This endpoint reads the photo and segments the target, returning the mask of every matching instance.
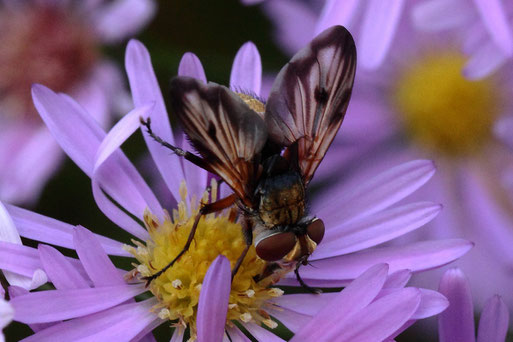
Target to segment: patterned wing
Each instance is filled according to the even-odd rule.
[[[267,137],[267,129],[263,118],[253,111],[235,94],[225,87],[213,83],[205,84],[189,77],[176,77],[171,82],[170,87],[171,103],[174,114],[178,116],[188,137],[193,145],[209,165],[234,191],[241,199],[249,201],[253,191],[254,181],[258,171],[253,160],[265,144]]]
[[[350,99],[356,67],[356,48],[351,34],[342,26],[334,26],[324,31],[307,46],[296,54],[288,64],[284,66],[278,75],[271,91],[266,107],[265,119],[268,129],[269,139],[276,144],[297,148],[297,154],[298,166],[305,185],[309,183],[335,136],[342,122]]]

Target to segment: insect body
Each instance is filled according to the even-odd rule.
[[[213,83],[205,84],[198,80],[186,77],[176,77],[171,81],[170,91],[173,113],[178,116],[188,137],[200,156],[182,150],[163,141],[151,131],[150,121],[144,122],[149,134],[157,141],[188,160],[218,176],[232,188],[233,194],[216,202],[205,205],[201,208],[184,249],[167,267],[148,278],[148,282],[157,277],[175,262],[188,248],[192,240],[201,215],[221,210],[235,204],[240,208],[241,223],[247,246],[232,271],[234,276],[255,237],[256,255],[269,262],[269,271],[263,273],[263,278],[281,265],[296,265],[307,264],[307,259],[324,237],[324,225],[321,220],[306,214],[305,196],[306,188],[340,127],[350,99],[356,66],[356,52],[354,42],[349,32],[341,26],[334,26],[323,32],[286,64],[277,76],[266,104],[249,95],[232,92],[227,88]],[[302,285],[306,286],[299,277],[296,266],[296,274]]]

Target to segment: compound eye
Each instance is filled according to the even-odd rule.
[[[307,227],[307,233],[311,240],[312,239],[317,245],[322,241],[325,231],[325,227],[323,221],[319,219],[314,219]]]
[[[281,259],[289,253],[294,247],[296,243],[296,237],[294,233],[290,232],[278,232],[266,231],[258,235],[256,239],[255,246],[257,255],[262,259],[266,261],[276,261]]]

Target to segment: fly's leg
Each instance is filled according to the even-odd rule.
[[[237,260],[237,261],[232,271],[232,281],[235,276],[243,261],[252,244],[253,234],[253,224],[251,219],[245,216],[243,216],[241,224],[242,224],[242,230],[244,239],[246,243],[246,246],[241,254]]]
[[[309,292],[314,294],[318,294],[322,293],[322,290],[315,288],[313,288],[307,285],[300,276],[299,273],[299,267],[303,264],[299,262],[298,262],[295,268],[294,272],[297,280],[303,288]]]
[[[165,141],[160,137],[154,133],[151,127],[151,121],[149,117],[146,121],[141,117],[140,120],[141,124],[146,127],[147,133],[158,143],[174,152],[177,155],[182,157],[191,162],[199,167],[208,171],[212,173],[216,174],[205,161],[201,158],[190,152],[184,150],[180,148],[176,147]]]
[[[196,217],[190,232],[186,243],[181,252],[170,262],[166,266],[156,273],[150,276],[142,278],[146,281],[146,287],[155,279],[161,275],[175,263],[189,248],[193,240],[201,216],[220,211],[233,205],[237,198],[235,194],[233,194],[218,201],[204,205],[200,210]]]

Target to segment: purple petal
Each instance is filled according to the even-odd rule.
[[[223,337],[226,321],[231,285],[231,278],[230,263],[228,259],[221,255],[216,258],[209,268],[205,276],[199,298],[197,317],[197,335],[199,341],[221,341]]]
[[[359,56],[361,65],[367,69],[374,69],[380,66],[386,56],[393,39],[401,17],[404,4],[404,0],[389,1],[375,0],[370,0],[364,18],[362,26],[359,48]]]
[[[97,10],[94,25],[97,34],[102,41],[106,43],[116,43],[128,37],[134,36],[138,32],[152,19],[156,11],[156,3],[151,0],[117,0],[103,5],[101,9]]]
[[[356,279],[325,307],[295,335],[293,340],[300,341],[307,341],[319,331],[324,331],[332,326],[336,326],[340,324],[341,317],[350,316],[354,314],[366,306],[377,296],[385,281],[388,273],[388,265],[381,264],[370,268]]]
[[[403,287],[407,284],[411,277],[412,273],[410,270],[404,269],[403,270],[399,270],[389,275],[383,287],[384,289],[387,288],[392,288]]]
[[[125,284],[124,280],[103,249],[93,233],[81,226],[77,226],[73,235],[75,248],[81,262],[89,277],[93,282],[96,287],[103,286],[112,286]]]
[[[33,85],[32,92],[34,103],[45,123],[61,146],[66,152],[85,173],[92,178],[96,152],[105,136],[104,132],[89,114],[84,111],[77,103],[67,96],[62,94],[56,94],[49,89],[39,85]],[[125,209],[137,217],[141,218],[145,209],[149,207],[154,210],[156,215],[163,217],[163,212],[159,211],[158,201],[135,168],[121,151],[116,151],[115,155],[107,161],[98,178],[104,190]],[[138,237],[143,238],[147,236],[147,232],[137,224],[127,228]],[[115,223],[117,218],[111,217]]]
[[[260,55],[256,46],[251,42],[246,42],[238,51],[233,62],[230,79],[230,88],[235,91],[252,94],[259,96],[260,95],[262,78],[262,68]]]
[[[512,151],[513,149],[513,118],[511,117],[507,117],[502,119],[497,122],[494,128],[494,132],[498,137],[503,140]]]
[[[449,305],[449,301],[443,295],[438,292],[431,290],[419,288],[419,290],[421,297],[421,301],[417,309],[413,314],[410,319],[417,320],[422,319],[436,315],[445,310]],[[381,298],[400,290],[401,289],[395,288],[390,289],[383,289],[377,298]]]
[[[36,288],[47,282],[47,277],[45,273],[42,269],[43,267],[39,259],[38,253],[35,249],[18,244],[0,241],[0,269],[11,274],[12,285],[20,286],[28,290]]]
[[[378,212],[394,204],[415,191],[429,180],[434,174],[436,169],[434,163],[428,160],[417,160],[400,165],[390,169],[364,183],[358,183],[351,186],[346,186],[341,189],[331,192],[331,196],[325,196],[324,201],[318,201],[315,212],[321,217],[325,217],[332,216],[340,221],[347,221]]]
[[[149,325],[153,324],[155,320],[159,320],[151,311],[152,306],[156,303],[150,300],[142,302],[125,304],[100,312],[77,319],[66,321],[39,332],[23,340],[25,342],[37,342],[70,341],[130,341],[135,337]]]
[[[257,341],[282,342],[286,341],[282,339],[277,336],[268,330],[265,329],[255,324],[251,323],[243,325],[253,337],[255,337]],[[211,340],[214,341],[216,340]]]
[[[13,220],[21,236],[34,240],[59,246],[74,249],[72,235],[75,228],[74,226],[18,207],[7,205],[7,209]],[[128,256],[132,257],[128,252],[124,251],[120,242],[98,235],[97,238],[109,255]]]
[[[197,56],[194,53],[188,52],[183,55],[183,56],[179,64],[178,71],[178,76],[186,76],[194,78],[203,81],[203,83],[207,83],[207,79],[201,62]]]
[[[473,11],[471,7],[463,1],[456,0],[450,1],[442,0],[420,1],[412,10],[412,19],[415,25],[420,29],[426,31],[437,31],[456,27],[468,21],[472,20]]]
[[[292,331],[298,331],[303,327],[311,320],[311,316],[298,313],[290,310],[284,309],[270,309],[266,311],[273,317],[276,317],[279,321]]]
[[[25,295],[29,293],[29,291],[23,288],[15,286],[9,286],[8,291],[11,299],[20,296]],[[29,327],[35,332],[45,329],[55,324],[56,323],[42,323],[40,324],[30,324]]]
[[[509,25],[507,17],[501,1],[495,0],[474,0],[474,4],[475,4],[487,30],[490,34],[494,42],[499,46],[503,53],[509,56],[513,55],[513,39],[512,32],[513,28]]]
[[[131,40],[128,45],[125,60],[125,65],[135,106],[140,106],[147,103],[155,102],[155,108],[151,115],[152,127],[155,134],[159,136],[164,140],[174,145],[175,143],[161,91],[158,84],[151,62],[149,53],[141,42],[135,40]],[[145,132],[143,135],[149,150],[156,165],[159,171],[175,199],[180,200],[179,188],[181,183],[185,178],[181,166],[180,158],[174,154],[170,154],[168,150],[155,141]]]
[[[140,118],[147,119],[154,108],[154,102],[134,109],[124,116],[108,133],[99,146],[96,154],[93,172],[94,174],[102,164],[140,127]]]
[[[352,23],[354,18],[359,11],[357,10],[362,6],[358,6],[363,2],[356,0],[348,0],[344,1],[334,0],[327,0],[323,8],[316,26],[315,31],[315,35],[319,34],[326,29],[332,26],[337,25],[347,26],[346,27]]]
[[[132,286],[125,285],[121,286],[115,286],[91,288],[54,290],[34,292],[11,299],[11,303],[15,310],[15,320],[25,323],[46,323],[89,315],[115,306],[146,291],[143,286]]]
[[[475,341],[473,310],[472,298],[468,281],[460,269],[449,269],[443,276],[440,282],[439,292],[446,296],[450,303],[449,308],[439,315],[439,336],[440,342],[466,341],[470,342]]]
[[[41,262],[49,279],[57,289],[74,289],[91,287],[88,280],[84,278],[74,265],[69,262],[61,253],[51,246],[40,244],[38,247],[39,254]]]
[[[1,330],[9,324],[12,320],[14,316],[14,312],[12,306],[6,301],[2,299],[0,299],[0,333],[1,335]]]
[[[418,242],[404,246],[396,246],[376,248],[359,252],[332,258],[313,261],[311,267],[305,267],[301,269],[303,278],[324,279],[353,279],[371,266],[380,263],[385,263],[389,264],[391,273],[402,269],[408,269],[414,272],[429,269],[447,264],[457,259],[469,251],[474,246],[471,242],[461,239],[448,239],[444,240],[438,240]]]
[[[463,72],[465,77],[471,80],[475,80],[483,78],[494,72],[509,60],[495,45],[490,42],[485,42],[481,44],[479,49],[473,54],[464,67]]]
[[[408,204],[400,207],[390,209],[352,221],[348,224],[342,224],[337,227],[328,229],[322,244],[322,248],[317,249],[314,258],[319,259],[345,254],[369,248],[403,235],[420,227],[432,220],[441,210],[443,206],[427,202],[420,202]]]
[[[331,303],[338,294],[339,293],[333,293],[309,294],[290,294],[279,297],[273,299],[273,303],[281,307],[291,311],[305,315],[313,316],[322,308]]]
[[[250,342],[252,341],[243,334],[237,327],[233,327],[231,328],[227,328],[227,332],[230,336],[232,340],[232,342]],[[223,342],[225,342],[224,339]]]
[[[509,316],[508,308],[500,296],[495,295],[487,301],[483,309],[479,323],[477,342],[501,342],[505,341],[506,335],[508,330]]]

